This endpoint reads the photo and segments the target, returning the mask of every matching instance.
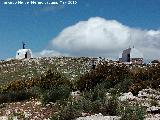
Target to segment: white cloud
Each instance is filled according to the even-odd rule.
[[[47,57],[60,56],[69,56],[69,54],[62,53],[54,50],[49,50],[46,49],[42,50],[42,51],[38,53],[34,53],[34,55],[32,56],[37,57]]]
[[[74,25],[66,28],[55,38],[52,41],[52,45],[60,50],[62,49],[64,51],[71,55],[82,56],[101,56],[111,58],[118,58],[119,53],[123,50],[129,47],[130,44],[136,46],[134,47],[142,51],[144,55],[147,59],[151,57],[152,58],[160,58],[160,52],[158,52],[160,49],[160,30],[143,30],[129,27],[115,20],[108,20],[98,17],[93,17],[86,21],[81,21]],[[132,42],[129,42],[131,38]]]

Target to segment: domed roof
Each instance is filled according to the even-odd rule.
[[[130,58],[143,58],[143,55],[140,51],[133,47],[134,48],[131,48],[130,54]]]
[[[26,52],[30,52],[31,54],[31,50],[29,49],[20,49],[16,52],[18,53],[25,54]]]

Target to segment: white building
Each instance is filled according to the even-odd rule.
[[[23,49],[19,49],[16,53],[16,59],[21,59],[28,58],[32,58],[32,51],[29,49],[25,49],[25,44],[23,42]]]
[[[134,48],[129,48],[123,51],[122,55],[119,59],[120,62],[129,62],[135,64],[142,64],[143,62],[143,54],[137,49],[133,47]]]

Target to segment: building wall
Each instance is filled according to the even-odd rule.
[[[17,51],[16,54],[16,59],[21,59],[28,58],[32,58],[32,53],[30,49],[21,49]]]
[[[140,55],[139,51],[134,48],[133,51],[131,48],[127,48],[129,49],[124,50],[122,54],[122,58],[119,58],[119,61],[122,62],[129,62],[131,64],[142,64],[143,62],[143,58],[141,54]]]
[[[143,58],[131,58],[131,60],[132,64],[143,64]]]
[[[129,49],[124,50],[122,54],[122,62],[130,62],[130,54],[131,48],[127,48]]]

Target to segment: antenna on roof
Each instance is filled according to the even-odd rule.
[[[131,33],[129,31],[129,49],[131,45]]]
[[[25,45],[26,45],[22,40],[23,48],[24,49],[25,49]]]
[[[134,48],[135,47],[134,43],[134,39],[132,39],[131,39],[133,47]],[[135,36],[131,37],[133,38]],[[134,36],[134,33],[132,33],[133,34]]]
[[[130,36],[129,40],[130,44],[129,42],[129,47],[130,49],[132,45],[134,49],[134,42],[132,38],[134,37],[131,36],[131,32],[130,31],[130,35],[129,38]],[[133,34],[133,33],[132,32],[132,34]]]

